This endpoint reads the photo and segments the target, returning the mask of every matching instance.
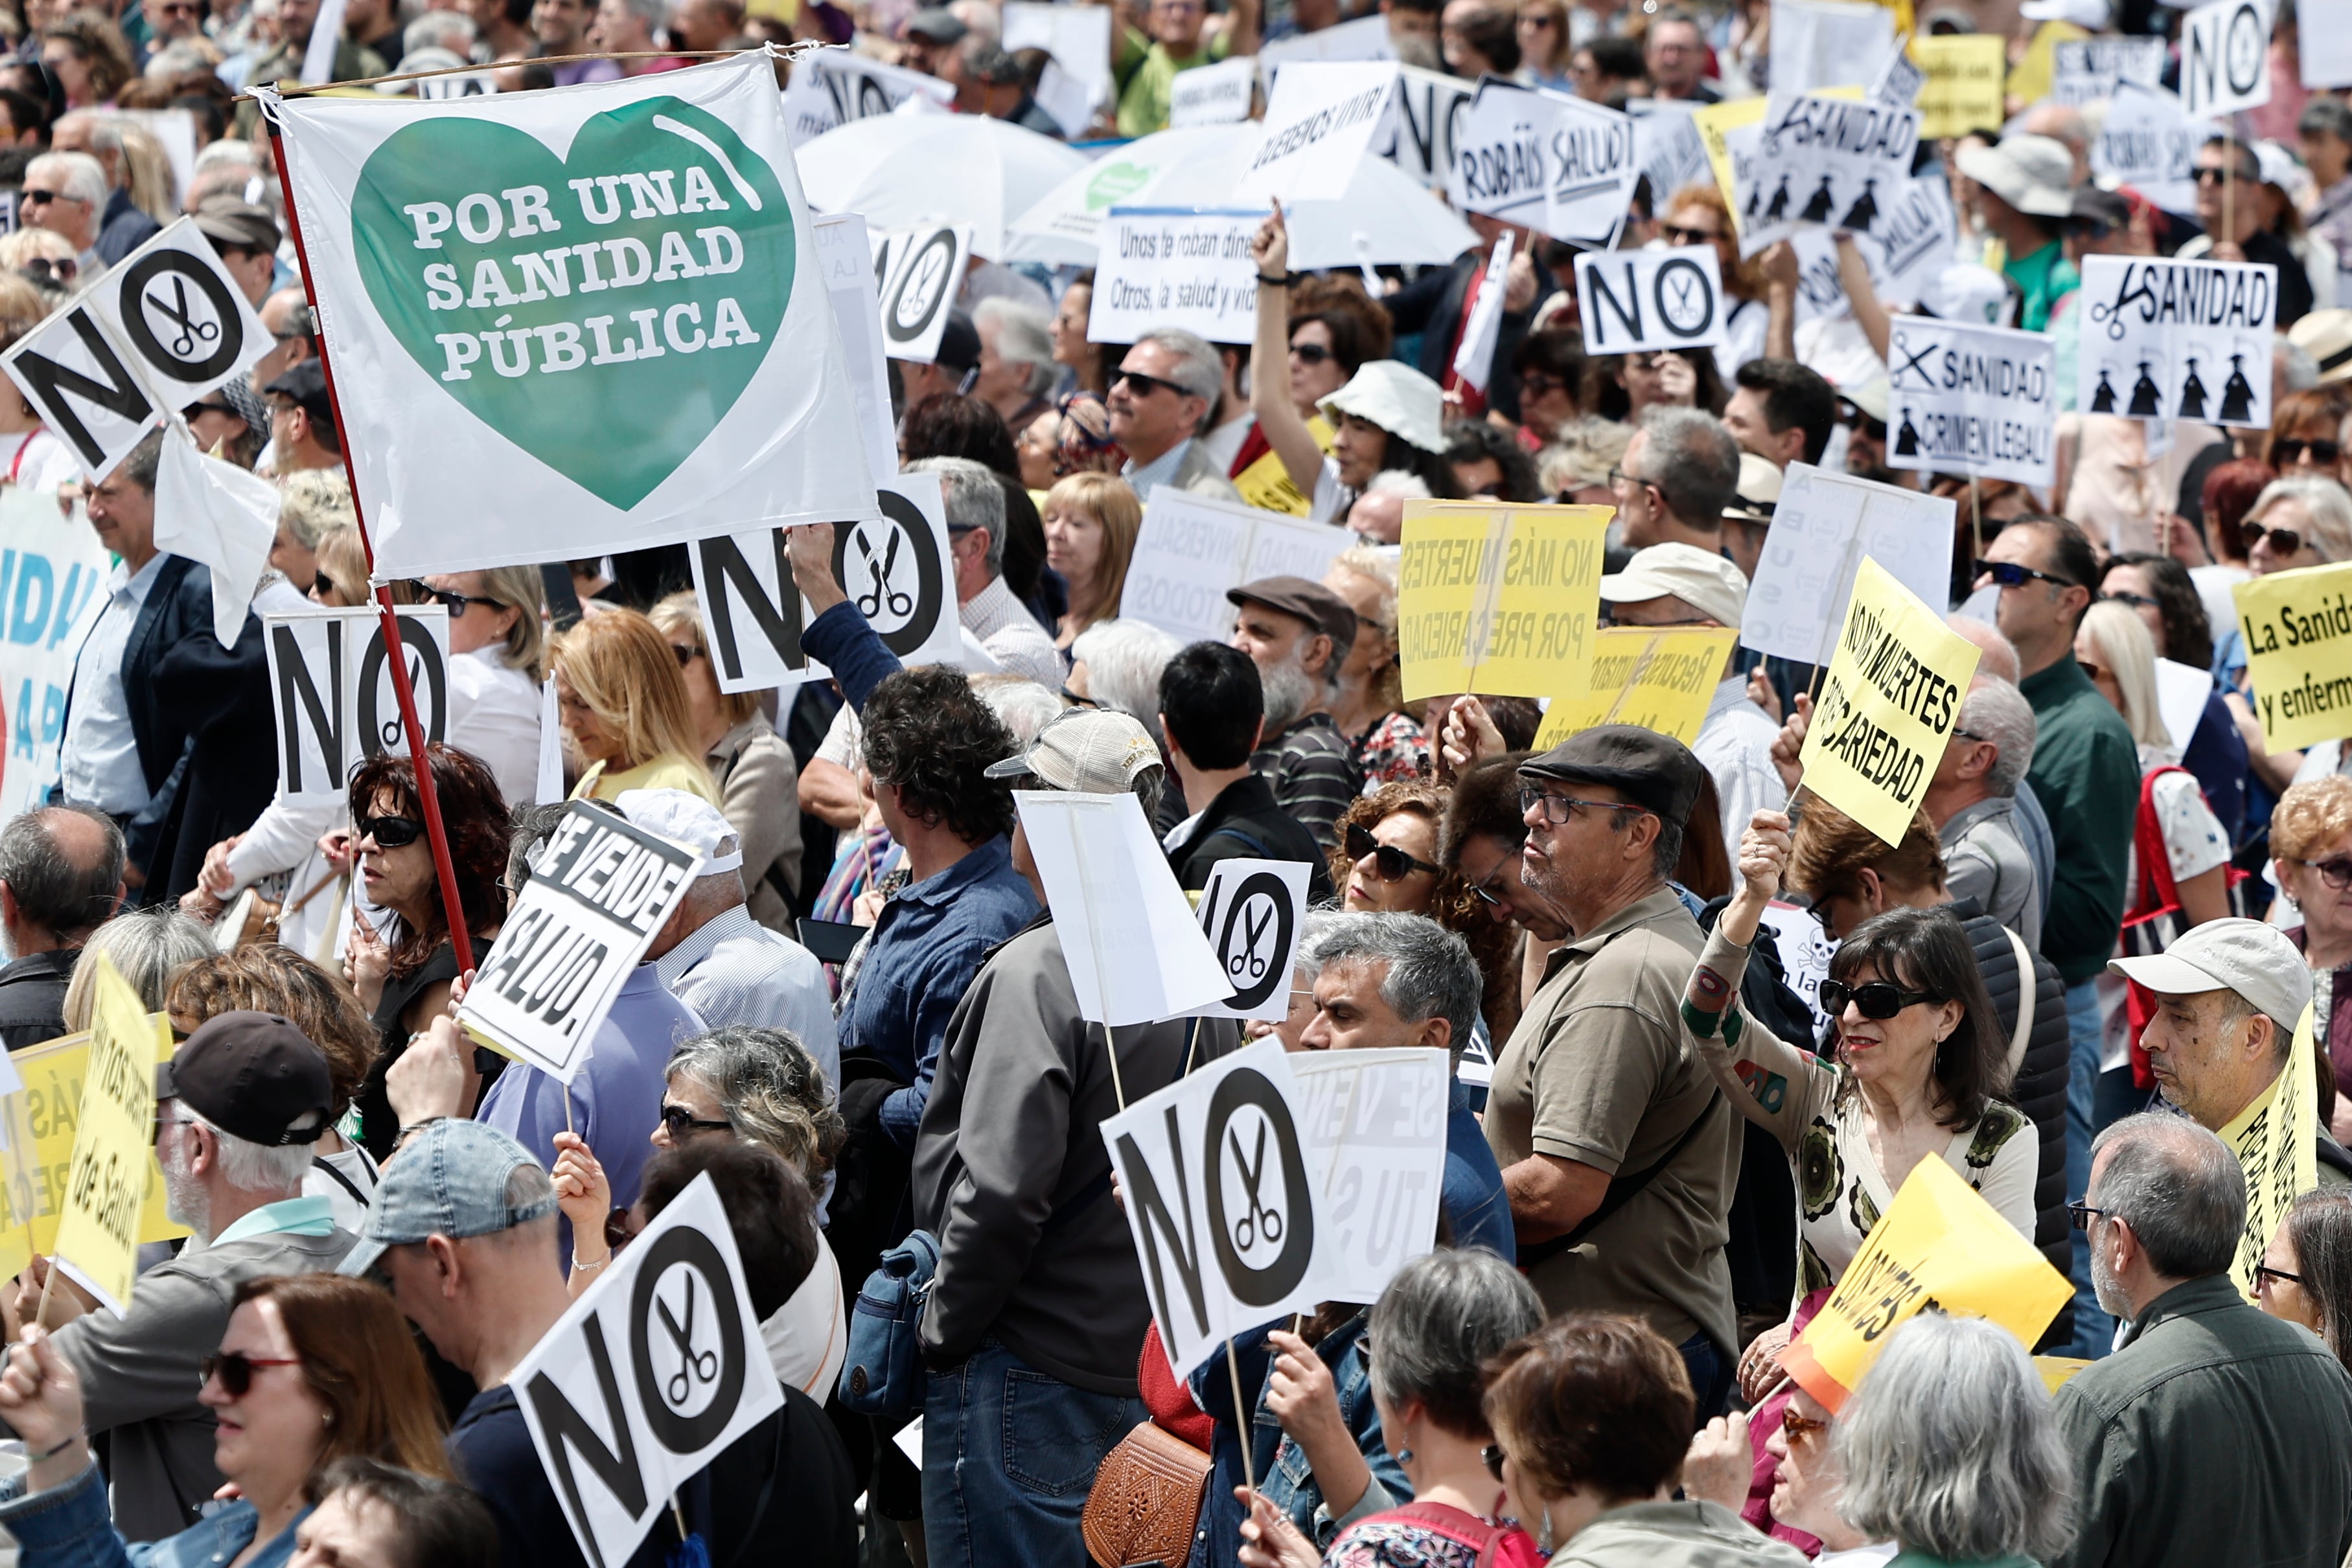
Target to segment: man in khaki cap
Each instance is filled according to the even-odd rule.
[[[1748,584],[1734,563],[1685,543],[1664,543],[1638,551],[1622,572],[1601,578],[1599,596],[1616,626],[1670,628],[1738,627]],[[1779,731],[1768,715],[1748,698],[1735,641],[1690,750],[1716,782],[1724,845],[1733,847],[1756,810],[1786,808],[1788,791],[1770,758]],[[1763,463],[1750,453],[1744,461]]]

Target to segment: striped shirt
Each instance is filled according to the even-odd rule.
[[[1336,820],[1360,793],[1362,781],[1347,742],[1328,712],[1313,712],[1292,722],[1272,744],[1252,754],[1251,768],[1271,785],[1278,805],[1310,830],[1328,851],[1336,841]]]

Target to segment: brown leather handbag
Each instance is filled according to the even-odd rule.
[[[1093,1561],[1103,1568],[1122,1568],[1156,1562],[1175,1568],[1188,1561],[1213,1463],[1210,1456],[1148,1421],[1136,1427],[1103,1459],[1082,1514],[1082,1535]]]

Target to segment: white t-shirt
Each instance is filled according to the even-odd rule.
[[[450,658],[450,719],[447,730],[448,743],[480,759],[489,768],[509,806],[535,802],[540,749],[541,691],[528,674],[505,662],[502,645],[494,644]]]

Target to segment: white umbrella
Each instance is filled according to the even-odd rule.
[[[798,146],[795,162],[809,202],[820,213],[862,213],[871,231],[906,229],[933,220],[971,226],[974,253],[990,259],[1005,260],[1006,217],[1026,210],[1087,162],[1085,155],[1046,136],[985,116],[954,114],[889,114],[853,121]]]
[[[1008,252],[1002,259],[1091,265],[1097,260],[1100,224],[1112,205],[1216,208],[1233,206],[1232,194],[1263,136],[1262,125],[1245,122],[1161,132],[1140,139],[1072,174],[1008,225]],[[1291,266],[1305,270],[1382,264],[1444,265],[1477,243],[1476,237],[1451,209],[1389,159],[1366,156],[1342,200],[1301,202],[1287,207]]]

